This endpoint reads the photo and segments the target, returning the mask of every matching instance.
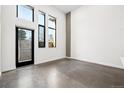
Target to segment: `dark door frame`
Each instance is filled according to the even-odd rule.
[[[19,67],[27,65],[34,64],[34,30],[26,28],[16,26],[15,30],[16,28],[16,45],[15,43],[16,47],[16,57],[15,55],[16,59],[16,67]],[[20,63],[18,61],[18,31],[19,27],[20,29],[24,29],[32,31],[32,60],[31,61],[27,61]]]

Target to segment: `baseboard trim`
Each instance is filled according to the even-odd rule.
[[[60,60],[65,59],[67,57],[63,57],[55,59],[54,59],[42,61],[38,62],[38,60],[34,65],[42,64],[43,63],[47,63]]]
[[[2,71],[1,74],[2,76],[2,72],[3,73],[11,71],[18,69],[16,68],[10,68],[12,69],[7,69]]]
[[[86,62],[93,64],[104,66],[112,68],[124,70],[124,68],[112,66],[103,64],[95,63],[90,61],[84,60],[79,59],[70,57],[68,57],[70,58],[66,57],[67,59],[71,59],[79,61]]]
[[[74,58],[68,57],[64,57],[68,59],[72,59]]]

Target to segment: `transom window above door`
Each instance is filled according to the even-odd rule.
[[[16,9],[17,11],[17,17],[21,19],[22,19],[33,22],[34,20],[34,10],[31,6],[25,5],[17,5]]]

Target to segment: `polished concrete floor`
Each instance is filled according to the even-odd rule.
[[[115,87],[117,88],[124,87],[124,70],[119,69],[110,67],[103,66],[86,62],[76,61],[78,60],[66,59],[60,59],[62,60],[52,61],[54,62],[44,63],[39,65],[35,65],[23,67],[19,68],[15,70],[3,73],[3,75],[0,79],[0,87],[13,88],[35,88],[95,88],[93,87],[100,88],[106,88]]]

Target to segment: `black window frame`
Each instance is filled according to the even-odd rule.
[[[57,19],[55,17],[53,17],[54,16],[48,15],[48,21],[49,21],[49,17],[51,17],[55,19],[55,28],[52,27],[49,27],[49,24],[48,24],[48,29],[52,29],[52,30],[55,30],[55,46],[54,47],[50,47],[48,46],[49,48],[56,48],[57,40],[56,40],[56,33],[57,33],[56,28],[58,26],[56,24]],[[50,43],[48,42],[48,43]],[[49,31],[49,30],[48,30]],[[48,33],[49,33],[49,32]]]
[[[44,15],[44,25],[38,23],[38,46],[40,48],[45,48],[46,44],[46,20],[45,22],[46,18],[46,14],[43,12],[39,10],[38,13],[39,11],[38,16],[39,17],[39,13],[43,15]],[[40,30],[39,29],[41,27],[43,27],[44,31],[44,46],[40,46],[39,37],[40,34],[39,33]],[[39,18],[38,19],[39,22]]]
[[[22,5],[20,6],[25,6],[29,7],[32,11],[32,21],[30,22],[34,22],[34,8],[32,6],[28,5]],[[18,6],[20,5],[16,5],[16,17],[19,18],[18,15],[19,10],[18,12]],[[24,20],[29,21],[29,20],[24,19]]]
[[[15,33],[16,36],[14,37],[16,37],[15,42],[16,43],[15,46],[16,47],[15,50],[16,54],[15,52],[16,56],[15,54],[16,59],[15,57],[16,63],[16,68],[19,67],[28,65],[33,64],[34,64],[34,30],[32,29],[27,28],[18,26],[15,26],[16,35]],[[32,50],[31,48],[32,56],[32,60],[30,61],[25,61],[21,63],[19,63],[18,58],[18,29],[22,29],[29,30],[32,32]]]

